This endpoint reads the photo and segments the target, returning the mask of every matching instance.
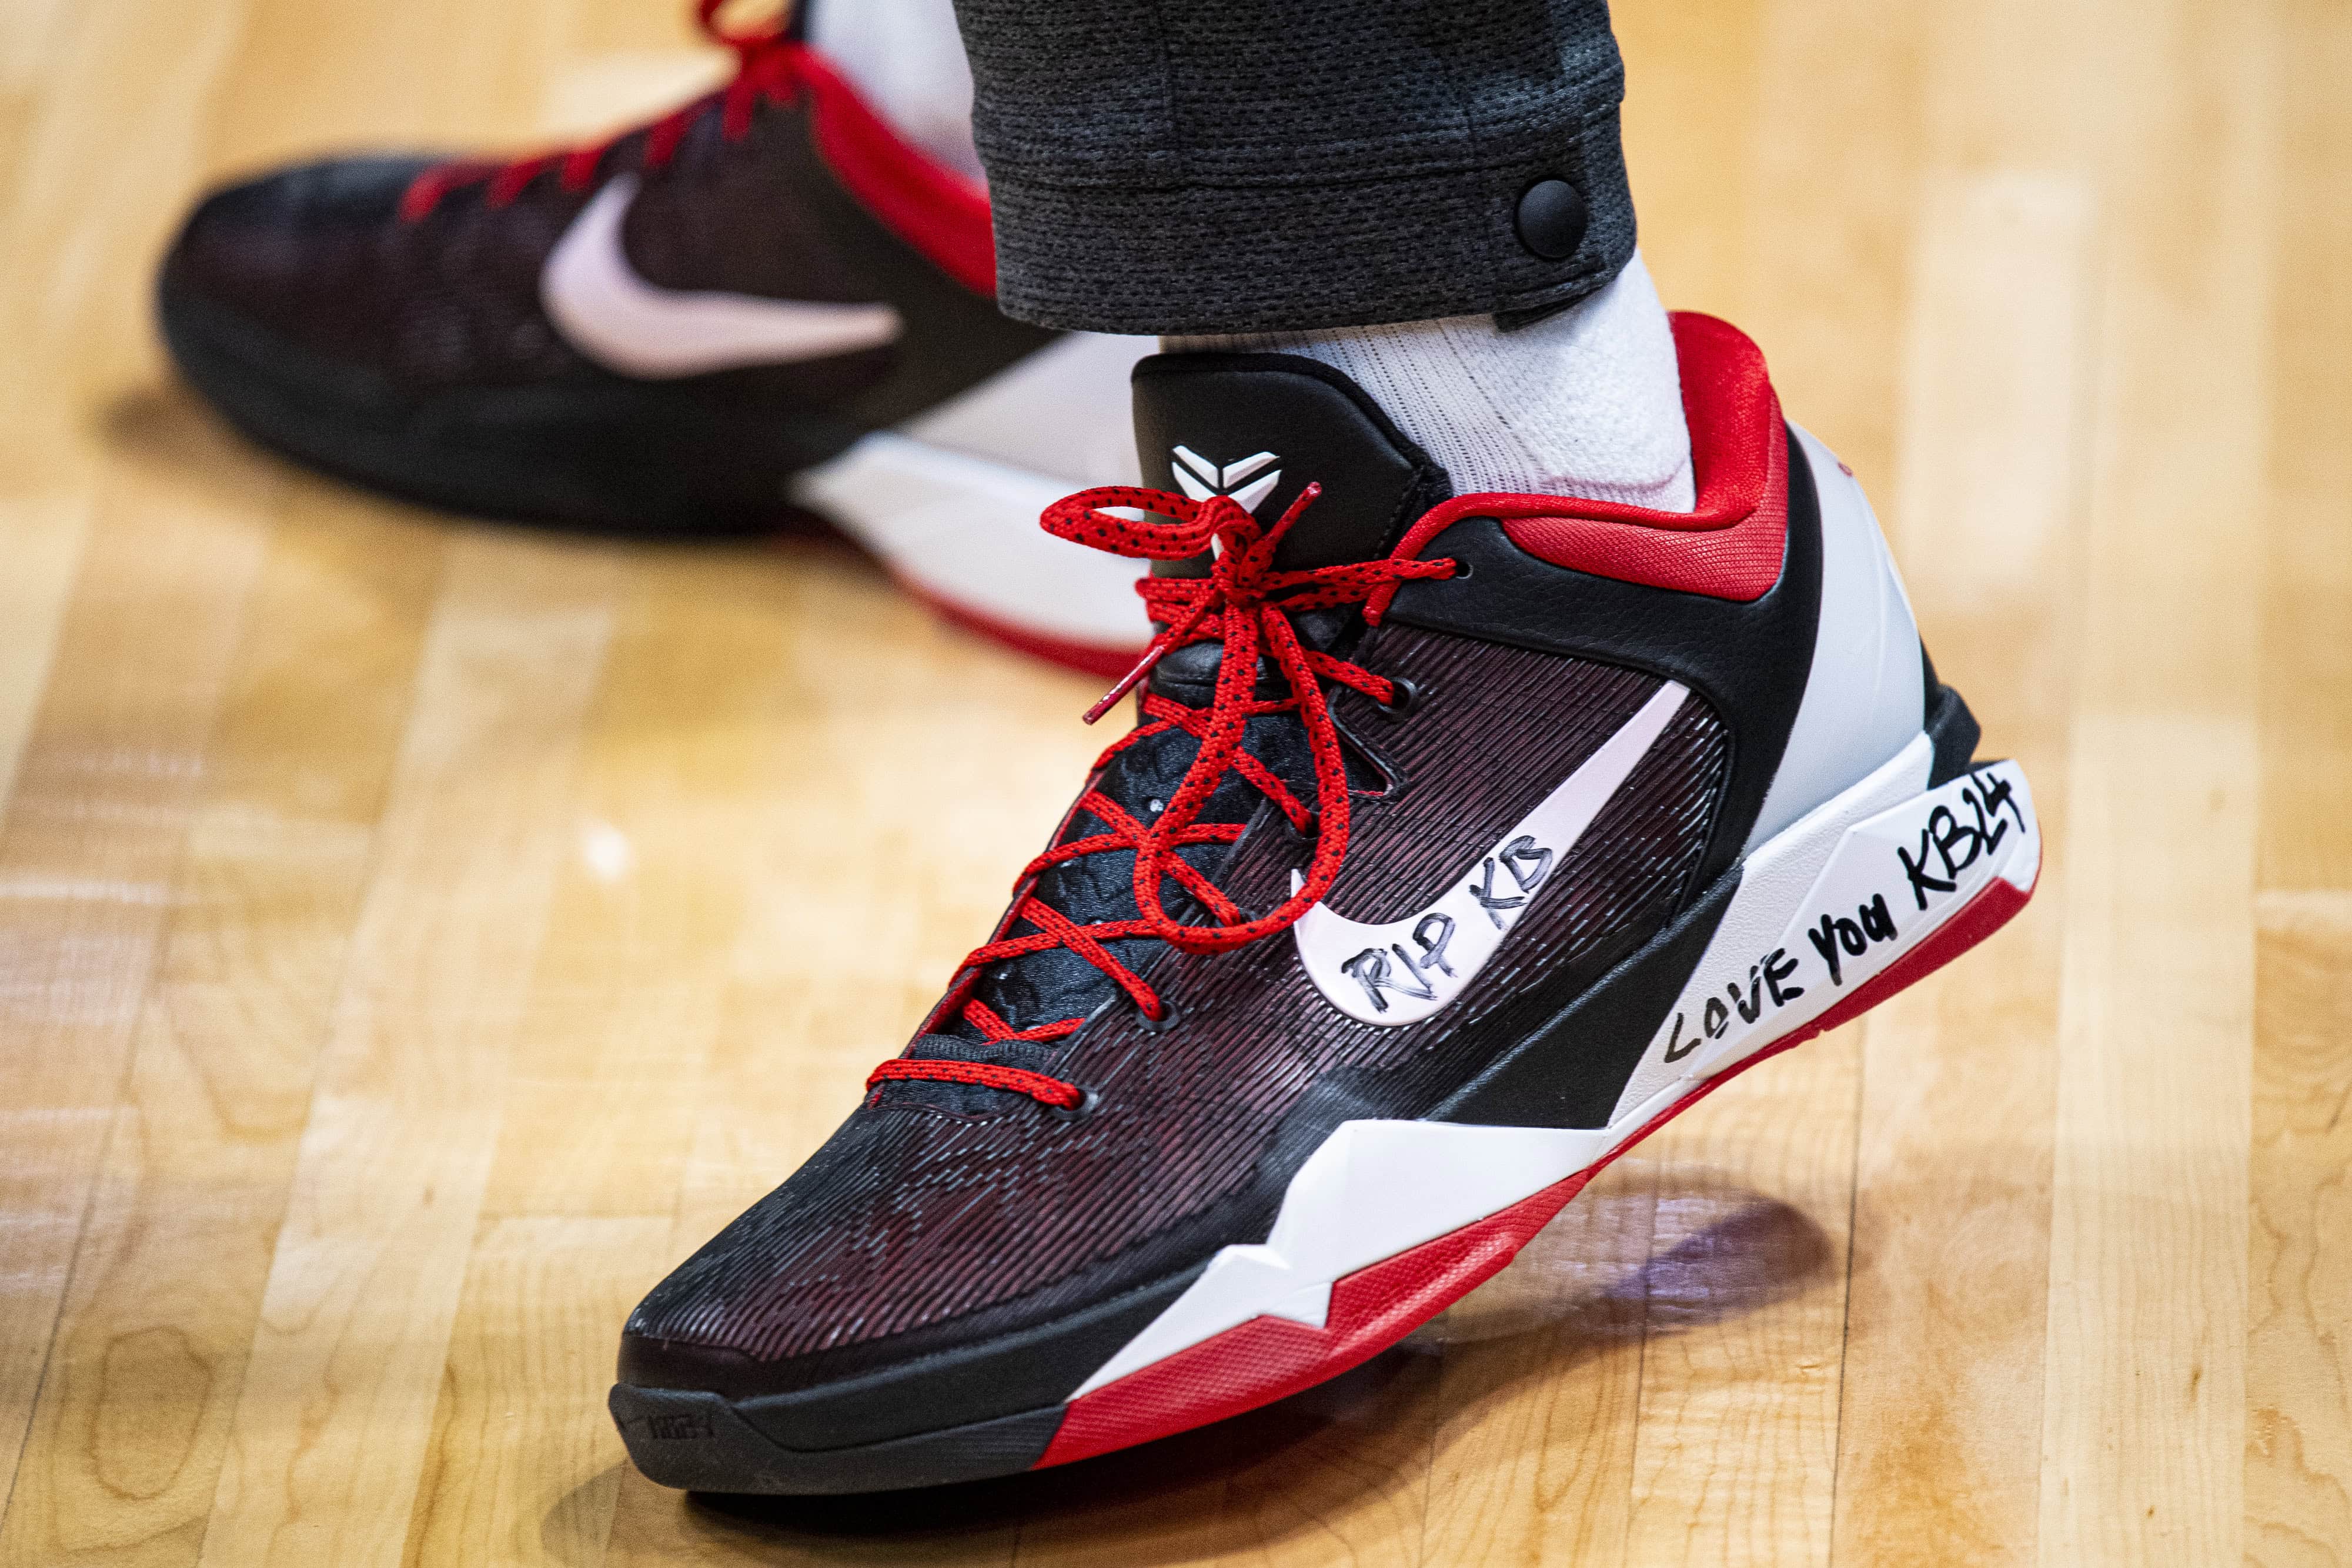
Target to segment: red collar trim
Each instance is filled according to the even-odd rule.
[[[848,193],[885,226],[966,287],[985,297],[995,295],[996,273],[989,201],[985,187],[942,165],[898,136],[820,54],[803,51],[803,78],[811,94],[813,131],[818,152]]]
[[[1446,501],[1416,521],[1396,553],[1413,556],[1445,528],[1466,517],[1495,517],[1517,547],[1554,565],[1618,580],[1740,601],[1752,601],[1769,590],[1780,575],[1788,521],[1788,437],[1760,350],[1738,329],[1712,317],[1686,312],[1672,316],[1697,490],[1697,507],[1686,514],[1571,497],[1502,493],[1469,494]]]

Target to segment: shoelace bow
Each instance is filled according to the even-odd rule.
[[[762,99],[788,104],[796,96],[808,56],[804,47],[786,34],[781,18],[739,32],[727,30],[717,16],[728,0],[698,0],[697,21],[709,38],[736,52],[737,70],[727,87],[692,101],[647,126],[642,162],[648,170],[666,166],[690,128],[715,105],[722,109],[722,132],[731,141],[749,132],[754,109]],[[635,131],[624,131],[600,142],[576,149],[553,151],[503,163],[457,162],[436,165],[419,173],[404,193],[399,214],[412,222],[429,214],[447,193],[465,186],[487,182],[486,201],[492,208],[507,206],[549,168],[560,166],[562,187],[576,193],[593,185],[608,153]]]
[[[1136,665],[1087,716],[1091,723],[1135,688],[1166,653],[1201,642],[1221,642],[1222,657],[1210,706],[1198,708],[1146,689],[1141,723],[1097,758],[1096,779],[1122,750],[1179,728],[1197,737],[1199,747],[1172,797],[1147,823],[1091,786],[1075,808],[1106,828],[1051,847],[1023,868],[1014,905],[1000,930],[1032,929],[978,946],[960,964],[950,998],[971,990],[987,965],[1062,946],[1112,979],[1149,1020],[1163,1021],[1168,1009],[1157,992],[1105,946],[1119,939],[1149,936],[1193,954],[1227,951],[1289,928],[1328,893],[1343,864],[1349,836],[1349,798],[1344,761],[1322,683],[1346,686],[1389,706],[1396,684],[1350,662],[1304,647],[1290,617],[1307,611],[1358,605],[1375,624],[1404,580],[1453,576],[1455,563],[1392,558],[1304,570],[1276,571],[1273,560],[1281,540],[1320,491],[1311,484],[1269,529],[1230,497],[1194,499],[1149,488],[1107,487],[1081,491],[1049,507],[1040,521],[1055,536],[1137,559],[1189,560],[1215,550],[1204,577],[1146,577],[1137,586],[1160,630]],[[1298,832],[1314,834],[1315,850],[1302,883],[1270,913],[1251,917],[1179,853],[1190,846],[1236,841],[1244,825],[1196,821],[1228,771],[1237,772],[1276,805]],[[1087,855],[1131,849],[1137,917],[1080,925],[1034,894],[1035,879],[1047,869]],[[1013,1091],[1065,1111],[1081,1106],[1086,1092],[1049,1075],[989,1063],[900,1058],[883,1063],[867,1080],[869,1090],[891,1080],[940,1080]],[[1295,710],[1304,725],[1313,762],[1316,800],[1311,808],[1242,743],[1250,719]],[[967,994],[960,1015],[989,1041],[1055,1041],[1086,1023],[1077,1016],[1017,1030],[984,1002]],[[1210,923],[1186,923],[1167,913],[1164,890],[1171,880],[1210,915]],[[1288,697],[1257,697],[1261,656],[1268,654],[1288,685]],[[1127,520],[1104,507],[1139,508],[1171,521]]]

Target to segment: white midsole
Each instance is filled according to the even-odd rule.
[[[2040,865],[2040,839],[2027,784],[2015,763],[1989,764],[1927,790],[1933,748],[1924,733],[1877,770],[1782,831],[1747,859],[1730,905],[1606,1128],[1564,1129],[1377,1120],[1342,1123],[1292,1177],[1267,1242],[1223,1248],[1192,1286],[1070,1394],[1083,1396],[1253,1318],[1271,1315],[1323,1327],[1336,1281],[1520,1202],[1603,1159],[1695,1088],[1803,1027],[1927,937],[1998,877],[2029,890]],[[1836,977],[1811,936],[1825,929],[1837,958]],[[1902,855],[1920,861],[1924,883],[1906,870]]]
[[[919,592],[985,618],[1044,636],[1112,650],[1141,648],[1150,635],[1148,616],[1133,585],[1145,570],[1140,563],[1050,536],[1039,525],[1039,513],[1076,487],[1072,483],[890,433],[867,434],[837,456],[794,476],[788,489],[792,500],[828,517]]]

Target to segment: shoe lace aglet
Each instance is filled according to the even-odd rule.
[[[1204,602],[1192,606],[1182,620],[1156,635],[1134,666],[1084,714],[1084,722],[1091,727],[1124,699],[1150,673],[1165,653],[1189,637],[1194,627],[1203,619],[1209,606]]]
[[[1155,638],[1137,664],[1084,713],[1083,721],[1089,726],[1094,725],[1131,692],[1148,674],[1168,648],[1165,638]]]

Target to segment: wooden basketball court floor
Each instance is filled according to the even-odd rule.
[[[1314,1396],[1145,1451],[1017,1481],[886,1500],[708,1506],[638,1480],[601,1412],[619,1322],[644,1287],[817,1144],[979,935],[1101,740],[1076,722],[1096,688],[937,626],[846,548],[809,538],[707,551],[620,548],[473,526],[357,497],[231,439],[164,372],[145,313],[147,272],[182,204],[208,178],[301,152],[374,141],[517,145],[658,104],[713,69],[662,0],[0,0],[0,1564],[1102,1564],[2343,1563],[2352,1548],[2352,11],[2335,0],[1622,1],[1630,152],[1650,262],[1671,301],[1731,316],[1763,343],[1789,404],[1874,486],[1940,665],[2032,775],[2052,837],[2041,896],[2008,933],[1899,1002],[1743,1080],[1612,1169],[1509,1270],[1402,1349]]]

